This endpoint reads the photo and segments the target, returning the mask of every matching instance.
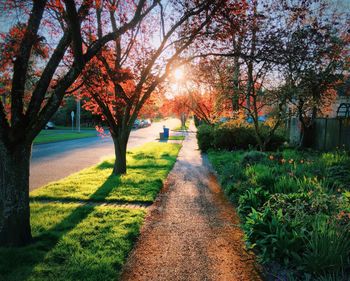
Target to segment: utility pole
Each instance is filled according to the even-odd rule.
[[[78,132],[80,133],[80,127],[81,111],[81,103],[80,99],[77,99],[76,116],[77,114],[76,119],[76,127]]]
[[[71,113],[72,129],[73,132],[74,129],[74,118],[75,114],[73,110]]]

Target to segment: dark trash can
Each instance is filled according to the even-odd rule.
[[[164,132],[164,138],[167,139],[169,138],[169,128],[163,128]]]

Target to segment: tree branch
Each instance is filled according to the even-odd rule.
[[[40,109],[46,93],[51,81],[54,74],[66,51],[71,41],[71,36],[67,31],[61,39],[56,48],[45,68],[34,90],[29,104],[28,109],[26,114],[29,120],[30,121],[36,118],[36,116]]]
[[[66,7],[67,13],[68,25],[72,38],[72,47],[74,55],[74,63],[78,64],[82,64],[84,63],[83,59],[84,59],[83,55],[82,44],[83,43],[81,33],[81,25],[76,8],[76,4],[75,4],[74,0],[64,0]]]
[[[37,34],[46,4],[47,0],[38,0],[34,2],[33,7],[29,18],[27,27],[23,38],[21,42],[19,50],[16,56],[14,64],[12,84],[11,95],[11,124],[13,128],[18,126],[23,119],[23,99],[27,74],[28,65],[32,48],[35,43],[37,39]]]

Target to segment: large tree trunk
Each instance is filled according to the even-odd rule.
[[[113,175],[118,175],[125,174],[127,169],[126,166],[126,154],[128,138],[126,137],[116,137],[112,135],[115,151],[115,161],[113,171]]]
[[[31,145],[18,144],[10,148],[0,143],[0,228],[0,246],[22,246],[27,244],[32,240],[30,224],[29,191],[29,173],[31,150]]]

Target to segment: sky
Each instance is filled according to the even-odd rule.
[[[0,32],[7,32],[12,25],[15,24],[18,19],[22,17],[22,15],[15,14],[10,17],[5,13],[0,13]],[[350,0],[329,0],[327,1],[336,7],[341,11],[350,14]]]

